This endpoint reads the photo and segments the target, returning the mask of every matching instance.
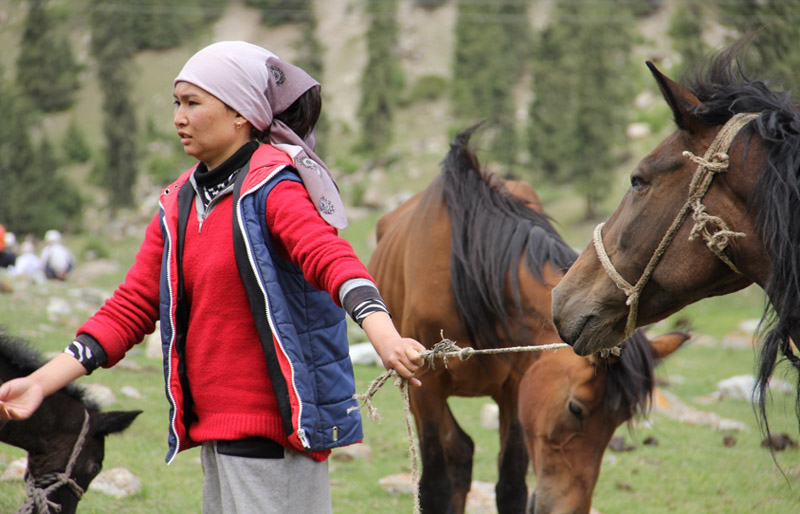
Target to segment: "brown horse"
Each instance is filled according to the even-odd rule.
[[[527,512],[531,514],[550,513],[590,513],[592,495],[599,476],[603,453],[618,426],[646,410],[653,392],[653,366],[669,355],[688,339],[688,335],[678,332],[660,336],[650,341],[638,330],[626,341],[619,357],[602,358],[598,356],[580,357],[567,348],[544,353],[528,368],[520,384],[519,395],[519,414],[536,479],[536,490],[530,499]]]
[[[28,467],[25,474],[29,498],[18,511],[34,514],[56,512],[63,514],[72,514],[76,512],[77,505],[90,483],[101,471],[104,454],[105,436],[125,430],[142,411],[101,412],[96,405],[85,397],[79,387],[71,385],[45,398],[42,404],[31,417],[23,421],[0,421],[0,441],[27,451],[28,455]],[[27,375],[42,364],[42,358],[22,341],[0,331],[0,381]]]
[[[538,197],[528,184],[500,180],[495,174],[482,170],[467,144],[473,129],[457,136],[439,174],[427,188],[379,220],[377,232],[378,243],[369,265],[402,335],[415,338],[430,348],[444,336],[462,345],[480,349],[535,345],[560,342],[550,319],[550,290],[577,255],[555,231],[542,212]],[[419,491],[422,510],[427,513],[462,513],[471,482],[474,443],[457,423],[446,401],[449,396],[491,396],[500,408],[500,446],[498,482],[495,489],[499,513],[523,513],[527,499],[525,477],[529,461],[518,416],[518,388],[523,372],[540,356],[540,352],[524,352],[509,356],[483,355],[421,371],[422,387],[411,388],[411,401],[419,438],[423,468]],[[628,381],[639,381],[636,391],[648,389],[644,373],[629,374]],[[558,511],[554,499],[547,501],[553,511]],[[607,441],[600,441],[600,454]]]
[[[594,245],[586,249],[553,293],[553,319],[564,341],[572,345],[581,356],[616,345],[633,327],[655,322],[702,298],[730,293],[756,282],[769,297],[764,326],[770,329],[763,342],[755,397],[760,399],[760,417],[767,430],[765,404],[767,383],[781,355],[799,370],[800,361],[791,341],[800,341],[800,125],[800,113],[788,94],[770,90],[764,82],[746,79],[734,70],[736,46],[714,58],[706,74],[684,87],[661,74],[652,63],[647,63],[672,111],[678,129],[641,160],[631,174],[631,187],[614,213],[595,233]],[[684,222],[691,215],[693,223]]]

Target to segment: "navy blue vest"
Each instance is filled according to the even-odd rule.
[[[291,168],[285,167],[242,194],[242,186],[246,173],[240,173],[234,188],[233,224],[234,246],[238,269],[246,289],[266,359],[271,382],[274,389],[287,435],[295,434],[307,451],[317,451],[356,443],[363,439],[360,413],[354,396],[355,384],[349,353],[345,312],[333,302],[328,292],[314,288],[306,281],[300,268],[282,257],[275,246],[266,223],[266,199],[277,183],[283,180],[301,181]],[[291,366],[290,373],[286,369],[287,359]]]

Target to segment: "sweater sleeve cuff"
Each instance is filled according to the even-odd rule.
[[[360,326],[365,318],[372,313],[380,311],[390,314],[377,288],[372,281],[365,279],[352,279],[345,282],[339,290],[340,301],[343,307],[350,317]]]
[[[81,363],[87,371],[87,375],[92,373],[96,369],[104,365],[107,361],[107,355],[101,345],[91,336],[82,332],[75,339],[63,352],[73,357]]]

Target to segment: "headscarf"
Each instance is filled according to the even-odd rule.
[[[321,85],[303,70],[282,60],[264,48],[242,41],[227,41],[212,44],[200,50],[188,60],[173,83],[187,82],[203,89],[229,106],[245,118],[259,131],[269,129],[269,143],[285,152],[291,157],[307,191],[315,206],[324,220],[338,229],[346,228],[348,222],[338,189],[326,165],[315,153],[315,130],[311,132],[304,140],[283,122],[275,118],[308,90]]]

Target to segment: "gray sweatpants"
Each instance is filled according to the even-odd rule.
[[[254,458],[217,454],[215,442],[203,443],[201,455],[204,476],[202,514],[332,514],[328,462],[318,462],[300,453],[286,449],[284,459]]]

